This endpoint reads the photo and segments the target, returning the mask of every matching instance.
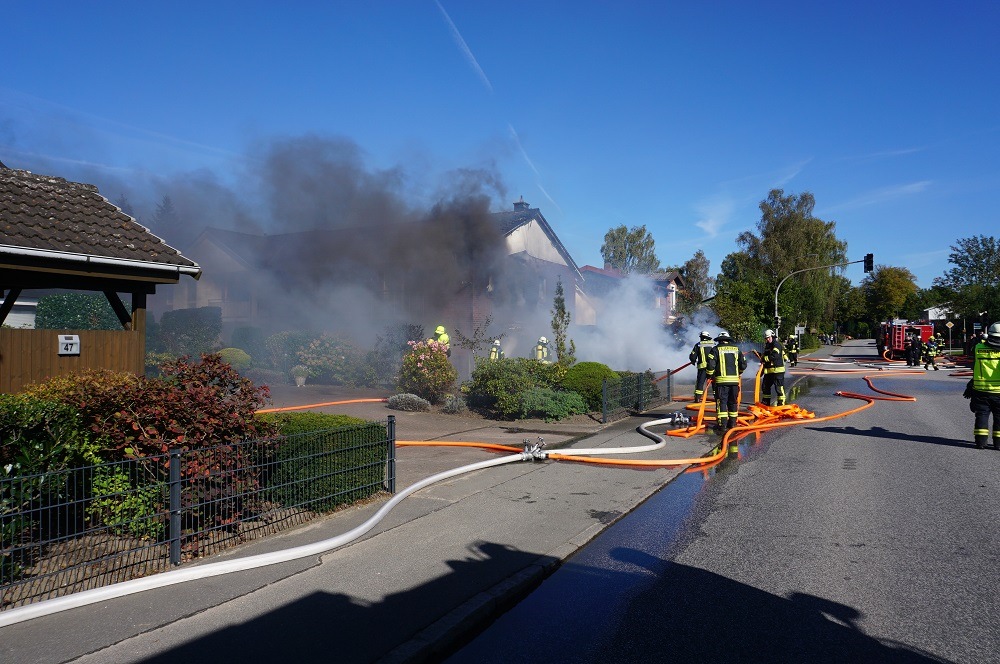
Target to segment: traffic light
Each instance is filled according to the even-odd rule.
[[[873,253],[869,253],[864,256],[864,272],[868,273],[873,271]]]

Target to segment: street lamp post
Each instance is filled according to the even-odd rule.
[[[787,279],[794,275],[808,271],[845,266],[856,263],[864,263],[865,272],[869,272],[873,270],[873,254],[869,253],[860,261],[851,261],[843,263],[819,266],[801,269],[792,272],[785,276],[778,284],[775,291],[774,302],[774,321],[776,335],[779,329],[781,321],[778,308],[778,295],[781,287]]]

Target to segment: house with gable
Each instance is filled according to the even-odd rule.
[[[107,200],[91,185],[0,166],[0,324],[7,324],[0,329],[0,393],[16,392],[26,385],[51,377],[99,367],[143,375],[145,367],[145,343],[147,300],[160,285],[175,285],[186,275],[198,279],[202,269]],[[14,328],[10,316],[40,293],[55,291],[103,292],[121,324],[121,330],[45,330]]]
[[[677,296],[685,287],[683,278],[675,271],[661,271],[646,276],[651,282],[650,296],[648,304],[649,308],[661,311],[663,325],[672,325],[677,319]],[[595,317],[599,318],[606,305],[628,276],[607,264],[602,268],[586,265],[579,269],[586,279],[587,291],[595,309]]]
[[[206,268],[203,279],[178,286],[164,310],[212,306],[222,309],[223,337],[227,340],[237,327],[259,327],[265,335],[305,324],[311,318],[301,305],[294,311],[286,305],[296,291],[310,288],[316,294],[354,285],[363,297],[374,298],[370,310],[382,306],[409,311],[414,320],[429,330],[439,323],[470,335],[492,315],[494,324],[490,332],[506,332],[508,340],[523,336],[513,354],[527,355],[539,335],[550,334],[548,324],[558,282],[562,282],[566,306],[575,324],[594,324],[594,309],[583,288],[583,275],[539,209],[530,207],[523,199],[514,203],[513,209],[490,214],[493,235],[502,245],[488,250],[504,259],[488,267],[470,265],[459,275],[451,265],[452,277],[442,282],[439,301],[422,307],[414,284],[422,279],[405,265],[380,255],[400,227],[371,224],[365,227],[265,235],[209,228],[185,251]],[[472,356],[454,347],[452,361],[464,376],[471,372]],[[545,329],[536,329],[539,316],[546,320]],[[347,326],[358,321],[341,319],[335,322]],[[307,277],[301,268],[310,265]]]

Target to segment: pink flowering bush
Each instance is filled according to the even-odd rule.
[[[399,385],[400,391],[415,394],[434,404],[441,403],[457,381],[457,372],[450,362],[447,356],[448,345],[431,340],[425,341],[408,341],[409,349],[404,356],[400,372]]]

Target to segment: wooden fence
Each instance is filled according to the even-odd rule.
[[[128,330],[44,330],[0,328],[0,393],[16,393],[26,385],[42,381],[50,377],[99,368],[131,372],[141,376],[144,372],[145,337],[143,332]],[[62,337],[68,335],[79,336],[79,354],[61,355]]]

